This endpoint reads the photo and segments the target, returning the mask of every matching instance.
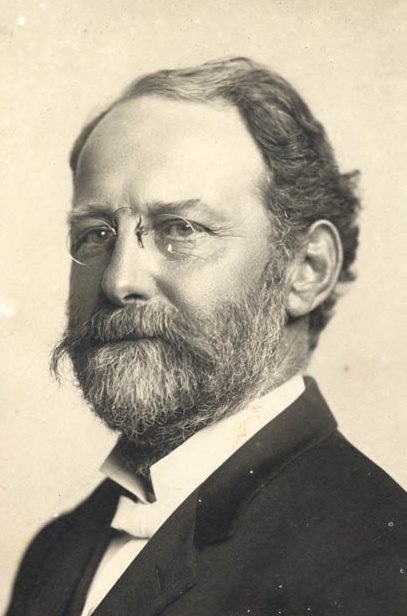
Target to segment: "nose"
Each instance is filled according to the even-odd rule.
[[[118,235],[111,257],[105,269],[102,280],[102,291],[111,303],[121,306],[137,301],[146,301],[152,298],[157,292],[157,288],[154,276],[153,258],[137,239],[134,229],[129,229]]]

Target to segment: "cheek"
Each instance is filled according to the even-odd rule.
[[[89,318],[98,306],[100,302],[101,290],[101,278],[97,272],[90,272],[82,266],[78,266],[74,264],[72,267],[70,277],[70,306],[76,316],[81,320]]]
[[[171,280],[162,281],[162,289],[169,301],[185,314],[206,317],[210,316],[220,305],[239,301],[251,294],[257,292],[267,259],[268,250],[251,250],[239,248],[217,256],[210,260],[192,264],[181,271],[173,273]]]

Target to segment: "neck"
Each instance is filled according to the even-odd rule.
[[[310,353],[308,341],[308,323],[306,319],[298,319],[287,323],[278,349],[279,357],[278,368],[270,375],[265,380],[259,395],[264,395],[284,383],[297,374],[304,373],[310,359]]]

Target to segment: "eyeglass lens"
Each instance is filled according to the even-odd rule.
[[[150,226],[145,226],[139,223],[135,231],[139,245],[143,249],[149,249],[153,246],[163,256],[167,259],[172,259],[176,260],[193,256],[197,245],[197,237],[201,232],[192,222],[178,216],[171,215],[157,220]],[[108,255],[113,251],[118,232],[116,228],[101,220],[92,220],[91,222],[83,223],[73,227],[68,235],[69,251],[72,259],[77,263],[83,265],[89,265]]]

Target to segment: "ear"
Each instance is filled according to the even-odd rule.
[[[341,241],[336,227],[327,220],[318,220],[308,230],[304,243],[288,269],[288,286],[287,309],[288,314],[293,317],[300,317],[310,313],[315,308],[324,302],[331,293],[337,281],[341,269],[343,258],[343,251]]]

